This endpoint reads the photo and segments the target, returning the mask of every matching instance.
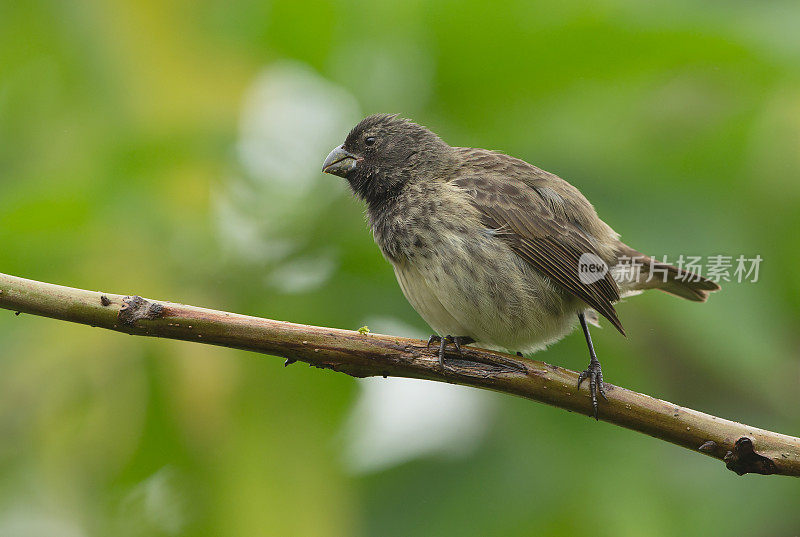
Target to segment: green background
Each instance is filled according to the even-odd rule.
[[[800,434],[800,277],[800,4],[793,1],[759,2],[688,1],[382,2],[40,0],[0,2],[0,272],[113,293],[134,294],[298,322],[425,335],[430,330],[408,305],[363,223],[363,210],[338,179],[317,172],[323,158],[362,114],[397,111],[431,127],[452,144],[500,149],[559,174],[578,186],[629,244],[652,255],[762,255],[758,283],[729,283],[703,306],[652,292],[618,306],[628,339],[607,328],[593,333],[608,381],[691,407],[789,434]],[[800,529],[800,480],[732,474],[718,462],[636,433],[525,400],[456,388],[478,406],[478,431],[464,450],[430,450],[368,469],[349,459],[365,385],[344,376],[299,365],[285,369],[277,358],[174,341],[147,340],[0,310],[0,535],[397,535],[795,535]],[[536,358],[578,370],[588,360],[582,337],[575,333]]]

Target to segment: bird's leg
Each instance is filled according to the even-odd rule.
[[[475,342],[474,340],[467,336],[455,336],[448,335],[443,337],[438,335],[431,335],[428,340],[427,347],[430,348],[431,344],[435,342],[439,342],[439,362],[442,367],[444,366],[444,360],[446,347],[448,343],[452,343],[460,355],[464,355],[460,346]]]
[[[434,334],[429,337],[426,348],[430,349],[431,344],[435,342],[438,343],[442,340],[441,336]]]
[[[588,378],[590,390],[594,416],[597,421],[598,417],[598,406],[597,393],[599,392],[602,397],[607,400],[603,380],[601,365],[596,356],[595,352],[585,317],[584,312],[578,314],[580,322],[588,347],[590,355],[590,362],[588,368],[584,371],[580,373],[578,380],[578,389],[580,389],[581,383]]]
[[[439,354],[438,352],[440,366],[444,367],[444,354],[447,341],[452,336],[447,336],[443,337],[436,334],[429,336],[426,348],[429,349],[432,343],[439,343]]]

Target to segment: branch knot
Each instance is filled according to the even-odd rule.
[[[735,443],[733,451],[728,451],[723,460],[726,462],[726,467],[741,476],[748,473],[755,473],[764,475],[768,475],[777,473],[777,469],[774,462],[769,458],[755,452],[753,441],[747,437],[740,437]]]
[[[156,302],[152,302],[137,295],[133,296],[127,296],[123,298],[123,305],[118,314],[118,319],[121,325],[130,327],[134,327],[136,322],[143,319],[151,320],[161,318],[164,314],[165,307],[161,304]]]

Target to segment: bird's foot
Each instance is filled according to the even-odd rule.
[[[591,396],[593,410],[593,414],[596,420],[598,419],[598,400],[597,395],[598,393],[607,401],[606,393],[604,387],[601,365],[599,361],[593,359],[586,370],[580,373],[577,386],[579,390],[583,381],[588,379]]]
[[[448,335],[443,337],[438,335],[430,335],[427,345],[429,349],[432,343],[439,343],[439,351],[438,355],[439,359],[439,364],[444,368],[444,358],[447,344],[451,342],[460,355],[464,356],[461,347],[463,345],[469,344],[474,342],[474,340],[467,336],[455,336]]]
[[[442,338],[441,336],[435,334],[430,336],[427,343],[426,348],[429,349],[433,343],[437,343],[438,344],[441,342]]]

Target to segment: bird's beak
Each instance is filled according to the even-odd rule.
[[[340,145],[332,150],[325,160],[322,167],[322,172],[344,177],[356,167],[357,158],[353,155],[345,150],[342,145]]]

